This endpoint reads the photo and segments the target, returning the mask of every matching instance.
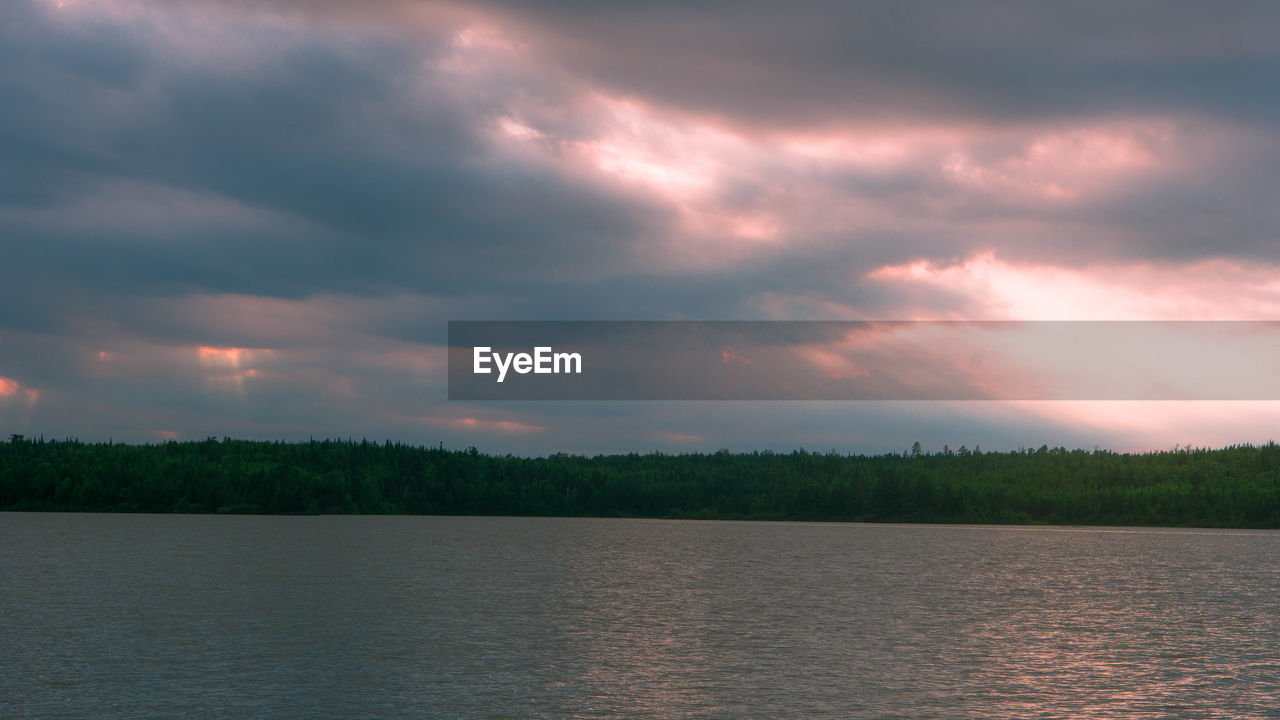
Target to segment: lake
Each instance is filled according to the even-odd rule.
[[[0,718],[217,718],[238,717],[427,718],[1207,718],[1280,717],[1280,532],[579,519],[345,516],[314,517],[0,513]]]

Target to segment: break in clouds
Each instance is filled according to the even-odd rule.
[[[15,0],[0,10],[0,418],[5,432],[137,441],[228,435],[286,439],[351,435],[516,452],[818,448],[900,451],[914,441],[1004,447],[1042,443],[1123,448],[1266,441],[1280,414],[1266,403],[472,404],[445,401],[445,321],[489,319],[1271,319],[1280,317],[1280,211],[1272,198],[1280,170],[1280,108],[1272,86],[1280,63],[1280,9],[1270,3],[1035,4],[986,2],[779,7],[774,4],[630,4],[206,2],[168,3]]]

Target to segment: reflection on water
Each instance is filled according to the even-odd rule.
[[[290,517],[0,514],[0,717],[535,717],[1147,718],[1277,717],[1280,693],[1280,532],[1049,529],[516,518]]]

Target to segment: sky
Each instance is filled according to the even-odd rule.
[[[254,1],[8,0],[0,12],[0,434],[140,442],[228,437],[294,440],[359,437],[517,454],[794,449],[879,452],[981,445],[985,449],[1052,446],[1138,450],[1264,442],[1280,434],[1280,404],[1269,402],[451,402],[446,399],[446,325],[455,320],[1280,320],[1280,92],[1280,5],[1273,3],[594,3]]]

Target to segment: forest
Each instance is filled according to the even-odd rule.
[[[27,439],[17,435],[0,444],[0,510],[189,513],[518,515],[881,522],[1118,525],[1280,528],[1280,444],[1177,450],[1136,454],[1043,447],[1006,452],[961,449],[927,453],[917,444],[907,452],[880,455],[851,455],[808,451],[692,454],[556,455],[532,458],[362,440],[324,440],[296,443],[216,439],[139,445]]]

